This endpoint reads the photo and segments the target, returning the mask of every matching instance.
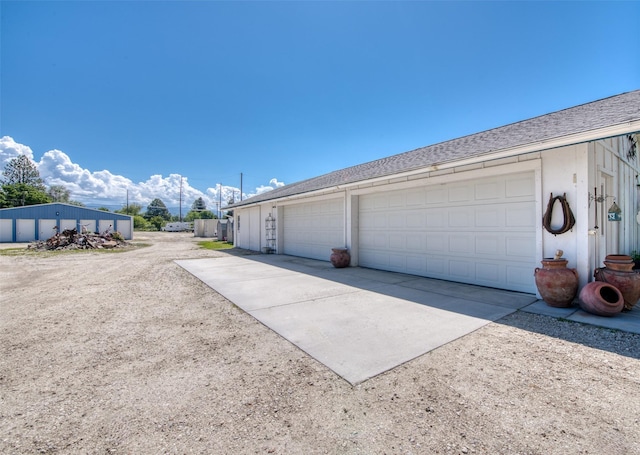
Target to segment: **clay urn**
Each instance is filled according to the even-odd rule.
[[[557,250],[555,258],[544,258],[541,262],[543,268],[536,268],[534,273],[536,286],[542,298],[549,306],[556,307],[570,307],[577,293],[578,287],[578,274],[576,268],[567,268],[568,261],[560,256],[562,255],[562,250]]]
[[[624,302],[623,311],[630,311],[636,304],[640,298],[640,273],[632,268],[625,270],[620,270],[611,267],[605,260],[606,267],[594,269],[594,277],[596,281],[607,283],[613,286],[619,290],[623,296]],[[629,265],[633,266],[633,262]]]
[[[604,263],[607,268],[611,270],[620,271],[632,271],[635,265],[635,264],[631,256],[625,255],[614,254],[610,254],[605,257]]]
[[[621,312],[624,305],[624,299],[621,292],[615,287],[607,283],[597,281],[593,281],[584,286],[580,292],[579,299],[579,305],[585,311],[597,315],[610,317]]]
[[[341,247],[332,248],[332,253],[330,256],[330,260],[332,264],[335,268],[343,268],[347,267],[350,263],[350,255],[347,248]]]

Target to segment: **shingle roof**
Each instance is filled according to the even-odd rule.
[[[229,207],[246,205],[304,193],[419,169],[483,155],[526,145],[640,120],[640,89],[596,101],[481,132],[350,167],[281,187],[234,204]]]

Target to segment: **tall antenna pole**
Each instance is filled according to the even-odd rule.
[[[180,185],[179,204],[179,219],[181,223],[182,221],[182,176],[180,176]]]
[[[240,201],[244,200],[243,199],[243,173],[241,173],[240,176]]]
[[[222,207],[221,201],[222,189],[222,185],[220,182],[219,195],[219,216],[218,214],[219,219],[222,219],[221,207]]]

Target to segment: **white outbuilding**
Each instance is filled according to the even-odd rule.
[[[607,254],[627,254],[640,249],[639,212],[639,173],[638,141],[640,129],[640,90],[615,96],[355,166],[278,188],[229,206],[234,212],[235,246],[258,251],[273,244],[272,252],[329,261],[332,247],[348,247],[353,265],[536,294],[534,271],[544,257],[553,257],[556,250],[561,249],[571,268],[577,268],[581,286],[589,282]],[[549,223],[542,222],[550,197],[566,196],[570,215],[556,203]],[[562,233],[552,233],[566,224],[572,214],[576,221]]]

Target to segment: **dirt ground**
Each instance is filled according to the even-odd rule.
[[[118,253],[79,253],[0,256],[0,453],[183,454],[469,454],[640,454],[640,336],[519,312],[354,387],[177,266],[173,259],[221,257],[242,251],[220,252],[200,249],[190,233],[135,233],[135,241],[151,245]]]

